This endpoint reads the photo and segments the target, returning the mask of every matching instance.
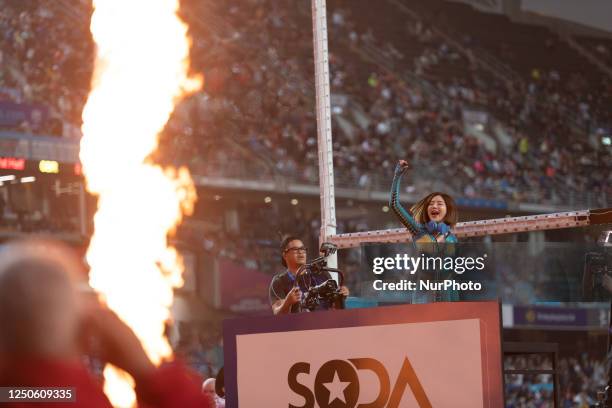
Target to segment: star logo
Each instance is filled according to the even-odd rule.
[[[316,400],[320,408],[356,408],[359,396],[359,379],[356,371],[348,361],[338,360],[331,360],[322,365],[317,374],[315,380],[315,394]]]
[[[334,376],[332,382],[322,383],[329,391],[329,396],[328,405],[330,405],[337,399],[341,400],[342,402],[346,404],[346,400],[344,394],[345,390],[351,383],[350,381],[346,382],[341,381],[337,371],[335,371]]]

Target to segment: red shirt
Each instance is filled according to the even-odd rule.
[[[100,386],[81,363],[38,359],[23,361],[13,362],[5,366],[0,375],[0,387],[71,387],[75,389],[76,402],[56,403],[48,403],[54,407],[61,408],[113,408]],[[206,396],[201,393],[201,383],[184,365],[177,363],[166,364],[152,372],[148,377],[140,381],[136,388],[136,392],[140,407],[155,408],[172,408],[176,407],[187,408],[214,408]],[[42,403],[26,402],[1,403],[2,407],[18,408],[40,408]]]

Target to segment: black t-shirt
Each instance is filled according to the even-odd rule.
[[[276,301],[284,299],[294,286],[295,278],[290,274],[288,270],[275,275],[272,280],[269,289],[269,299],[272,306]],[[291,313],[297,313],[300,311],[299,302],[291,306]]]
[[[269,292],[269,298],[271,306],[277,301],[285,298],[295,285],[295,277],[286,270],[274,276],[270,285]],[[311,275],[307,282],[302,279],[298,279],[298,285],[303,295],[308,289],[310,284],[312,286],[321,284],[331,278],[329,273],[326,272],[314,275]],[[323,301],[314,309],[319,310],[327,310],[331,308],[333,304]],[[291,306],[291,313],[296,313],[300,312],[300,303],[297,303]]]

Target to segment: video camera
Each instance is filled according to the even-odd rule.
[[[323,243],[320,248],[322,255],[311,262],[303,265],[297,270],[296,284],[303,291],[303,296],[300,305],[301,309],[312,311],[318,308],[328,309],[334,306],[337,308],[344,308],[344,304],[345,296],[339,291],[344,282],[344,275],[339,269],[327,267],[327,258],[337,252],[337,246],[331,243]],[[338,282],[332,278],[331,272],[338,274]]]

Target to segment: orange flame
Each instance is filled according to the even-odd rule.
[[[94,218],[95,231],[87,254],[87,260],[91,267],[90,284],[105,297],[108,305],[135,331],[150,358],[157,364],[173,353],[164,335],[164,323],[170,317],[169,308],[173,300],[173,288],[182,285],[182,261],[176,250],[168,245],[167,237],[181,221],[183,214],[191,213],[196,197],[190,174],[185,168],[165,170],[146,161],[147,156],[156,148],[159,135],[181,95],[201,87],[201,80],[187,77],[189,44],[186,26],[177,18],[178,0],[94,0],[94,13],[90,24],[97,51],[92,89],[83,112],[83,136],[80,155],[88,190],[98,196],[98,208]],[[129,376],[114,367],[107,367],[104,373],[106,382],[105,391],[114,406],[129,407],[136,403]]]

